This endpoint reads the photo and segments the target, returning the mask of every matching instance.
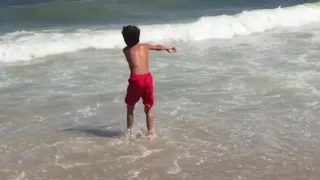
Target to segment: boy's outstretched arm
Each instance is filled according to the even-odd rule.
[[[154,50],[159,51],[166,50],[168,52],[173,53],[171,52],[176,52],[176,48],[174,47],[169,47],[161,45],[156,45],[148,44],[149,50]]]

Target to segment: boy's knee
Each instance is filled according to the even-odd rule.
[[[127,113],[129,114],[133,114],[134,110],[134,106],[132,105],[127,105]]]
[[[152,114],[152,107],[146,106],[145,106],[144,110],[145,114],[153,115]]]

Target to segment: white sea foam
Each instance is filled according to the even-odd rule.
[[[231,38],[237,35],[248,35],[250,34],[278,28],[284,28],[302,26],[311,23],[320,21],[320,3],[312,3],[283,8],[254,10],[250,11],[246,11],[233,15],[225,15],[206,17],[202,17],[194,22],[182,24],[170,24],[148,25],[140,26],[142,33],[141,37],[143,41],[165,41],[169,40],[190,41],[194,41],[215,38]],[[0,62],[13,62],[23,60],[25,61],[50,55],[76,51],[89,48],[105,49],[112,48],[119,48],[124,46],[120,30],[111,29],[99,31],[95,30],[84,29],[73,32],[41,31],[35,32],[30,32],[22,31],[10,33],[0,36]]]

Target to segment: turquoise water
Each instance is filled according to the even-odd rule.
[[[34,0],[26,1],[11,1],[2,1],[3,6],[0,9],[0,19],[2,31],[5,27],[8,32],[11,28],[18,29],[22,29],[47,27],[84,26],[104,25],[130,23],[145,23],[149,24],[158,23],[163,23],[178,20],[186,20],[195,19],[204,16],[209,16],[227,13],[232,14],[250,9],[273,8],[280,6],[289,6],[309,2],[300,0],[284,1],[270,1],[264,0],[238,1],[234,0],[222,1],[202,0],[198,1],[190,0],[178,0],[174,1],[166,0],[147,1],[141,0],[102,0],[80,1],[61,0],[55,1],[38,1]]]

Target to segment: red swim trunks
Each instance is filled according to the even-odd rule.
[[[151,108],[154,104],[154,97],[153,78],[150,72],[146,74],[135,74],[131,75],[128,81],[127,93],[125,99],[125,103],[128,105],[135,105],[139,100],[141,96],[144,105]]]

